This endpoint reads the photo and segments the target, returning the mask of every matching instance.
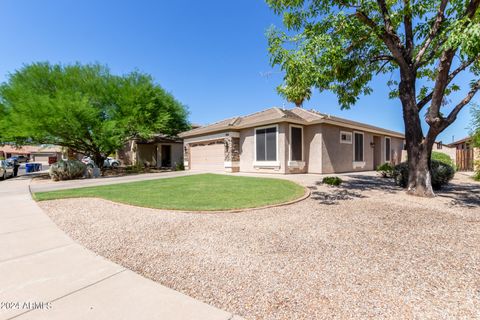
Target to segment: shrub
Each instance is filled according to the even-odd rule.
[[[433,189],[437,190],[447,183],[454,177],[455,171],[452,166],[440,161],[436,160],[431,160],[431,175],[432,185]],[[408,185],[408,162],[403,162],[394,167],[393,177],[396,184],[404,188]]]
[[[180,163],[176,163],[175,168],[176,171],[183,171],[185,170],[184,163],[182,162],[178,162]]]
[[[80,161],[76,160],[61,160],[51,165],[49,170],[49,174],[51,178],[55,181],[64,180],[68,180],[80,178],[84,176],[86,169],[85,164]]]
[[[138,163],[136,165],[132,165],[128,166],[125,167],[125,172],[130,173],[141,173],[145,172],[145,168],[142,164]]]
[[[344,181],[341,178],[337,177],[324,177],[322,181],[322,183],[327,184],[333,186],[338,186]]]
[[[376,170],[376,171],[380,173],[380,175],[384,178],[389,178],[393,176],[394,166],[389,163],[385,163],[383,164],[378,166]]]
[[[476,167],[475,175],[474,173],[473,179],[477,181],[480,181],[480,160],[476,160],[474,164],[475,164],[475,169]]]
[[[457,169],[454,167],[456,167],[454,162],[451,158],[451,157],[446,154],[434,151],[433,151],[431,155],[431,160],[436,160],[446,164],[450,166],[455,169]]]

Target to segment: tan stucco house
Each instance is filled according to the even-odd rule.
[[[404,137],[401,133],[320,113],[316,111],[299,108],[287,109],[274,107],[257,113],[228,119],[179,134],[184,140],[184,163],[186,169],[216,171],[239,172],[300,173],[317,173],[321,174],[373,170],[379,165],[386,162],[398,163],[401,159]]]
[[[156,134],[147,139],[132,139],[127,142],[122,149],[117,151],[116,157],[125,165],[138,165],[146,167],[167,168],[175,168],[179,164],[183,163],[183,143],[182,139],[161,134]]]

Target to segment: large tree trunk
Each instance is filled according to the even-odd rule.
[[[104,161],[105,159],[99,151],[93,153],[93,159],[92,159],[95,163],[97,167],[101,170],[102,175],[103,175],[104,169]]]
[[[407,145],[409,173],[407,189],[408,187],[407,193],[412,195],[426,197],[431,197],[435,196],[432,186],[431,179],[431,168],[430,164],[432,147],[425,141],[420,144],[413,144]]]
[[[431,153],[434,141],[424,139],[423,132],[420,121],[419,112],[416,101],[415,80],[415,73],[402,72],[402,79],[399,86],[400,99],[402,103],[405,128],[406,144],[409,170],[408,185],[408,194],[425,197],[431,197],[435,196],[431,182],[431,176],[430,165]]]

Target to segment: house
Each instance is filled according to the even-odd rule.
[[[213,124],[183,132],[179,136],[184,138],[184,163],[186,168],[196,170],[239,172],[292,173],[318,173],[322,174],[371,170],[386,162],[396,163],[400,162],[404,138],[404,134],[361,123],[344,119],[301,108],[285,109],[274,107],[254,114],[226,119]]]
[[[0,157],[7,158],[18,156],[24,156],[30,159],[30,161],[40,163],[47,164],[55,162],[58,160],[62,159],[63,150],[60,146],[52,145],[34,145],[16,146],[7,144],[0,147]]]
[[[447,155],[451,158],[454,163],[456,159],[456,148],[453,146],[449,144],[445,144],[441,141],[436,141],[433,146],[432,151],[442,153]]]
[[[126,143],[123,149],[117,151],[116,157],[125,165],[139,165],[147,167],[168,168],[175,168],[179,164],[183,164],[183,140],[177,137],[171,137],[161,134],[156,134],[147,139],[132,139]]]

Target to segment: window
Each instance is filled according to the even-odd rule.
[[[391,160],[391,139],[389,137],[385,137],[385,160],[386,162],[390,162]]]
[[[277,161],[277,127],[270,127],[268,128],[255,129],[256,155],[256,161]]]
[[[352,144],[352,133],[350,132],[340,131],[340,143]]]
[[[364,160],[364,137],[363,133],[358,132],[354,132],[354,162],[363,162]]]
[[[291,157],[290,161],[303,161],[303,139],[302,135],[304,130],[300,127],[292,126],[289,128],[291,129],[290,134],[291,132],[291,153],[290,157]]]

